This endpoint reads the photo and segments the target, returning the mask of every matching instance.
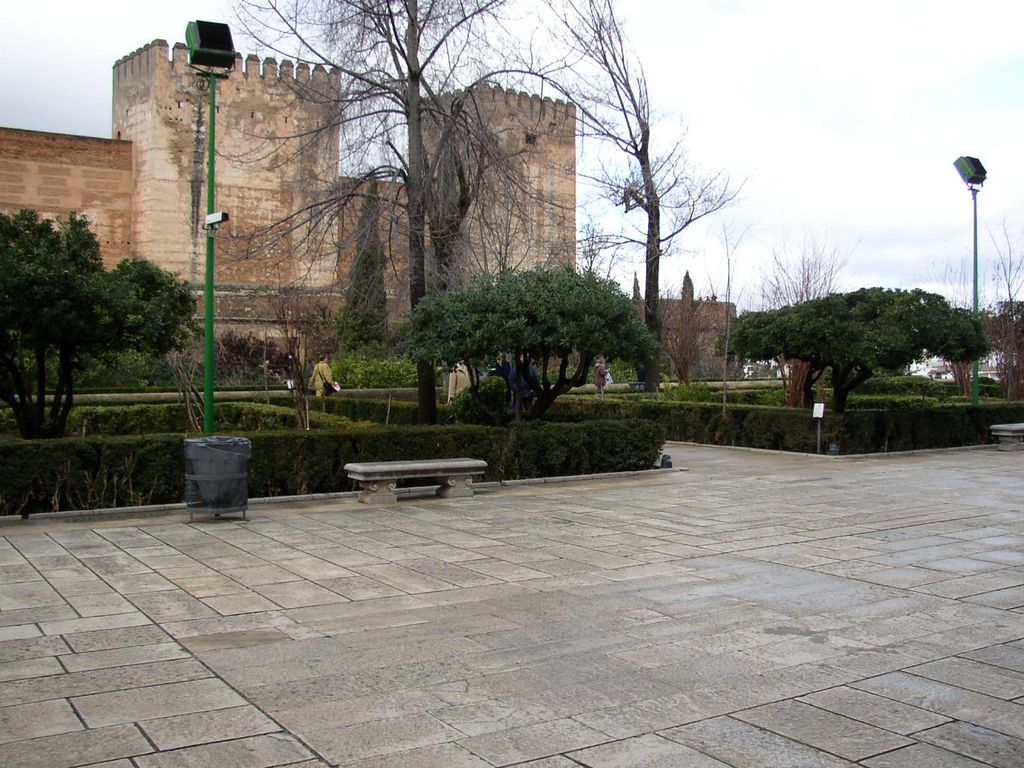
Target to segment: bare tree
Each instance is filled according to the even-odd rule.
[[[722,173],[705,174],[689,162],[681,137],[663,147],[654,140],[652,110],[644,67],[629,45],[612,0],[551,0],[561,21],[561,35],[572,47],[578,60],[573,68],[581,76],[565,90],[579,108],[582,133],[617,149],[625,164],[603,165],[594,172],[581,174],[601,191],[602,196],[630,212],[637,209],[643,213],[642,224],[623,233],[620,241],[643,248],[645,269],[644,290],[644,321],[660,344],[646,361],[646,392],[659,391],[662,330],[659,305],[661,257],[668,252],[674,239],[693,223],[731,204],[739,192]]]
[[[198,350],[194,348],[184,351],[172,351],[166,355],[165,360],[174,375],[178,391],[185,409],[189,432],[200,434],[203,430],[204,411],[203,394],[196,386],[194,382],[201,378],[198,374],[200,367]]]
[[[728,382],[731,329],[731,325],[734,309],[732,300],[736,263],[735,251],[749,230],[749,227],[744,229],[739,236],[734,238],[728,225],[723,224],[721,231],[720,240],[723,246],[726,265],[726,286],[724,308],[724,320],[722,375],[722,400],[723,416],[725,415],[728,399]]]
[[[594,220],[589,220],[581,228],[581,234],[577,242],[576,253],[576,263],[579,270],[584,272],[592,271],[606,278],[611,278],[613,272],[623,258],[623,245],[618,237],[604,232],[600,229]]]
[[[944,292],[952,306],[970,309],[973,305],[973,294],[972,279],[968,260],[962,260],[957,264],[946,263],[938,280],[945,288]],[[951,372],[959,394],[963,396],[970,396],[972,389],[973,361],[957,361],[945,359],[945,363]],[[986,321],[986,333],[990,334],[991,329]]]
[[[996,285],[997,297],[995,304],[986,313],[986,330],[995,352],[997,372],[1007,401],[1024,400],[1024,300],[1020,297],[1024,289],[1024,260],[1021,253],[1021,238],[1012,236],[1004,219],[999,233],[989,233],[998,256],[993,269],[993,281]]]
[[[386,181],[384,197],[402,209],[395,217],[406,229],[409,301],[412,308],[427,294],[431,272],[442,289],[448,283],[457,254],[461,227],[481,189],[483,177],[499,168],[515,168],[508,161],[508,147],[495,138],[477,97],[488,91],[486,84],[498,70],[486,61],[496,48],[493,37],[502,33],[501,13],[509,0],[335,0],[331,2],[241,0],[240,14],[248,32],[264,46],[309,63],[324,65],[339,73],[337,93],[306,95],[330,102],[329,120],[315,131],[339,134],[345,153],[342,166],[352,177],[291,217],[284,228],[305,226],[311,232],[316,221],[329,221],[353,199],[369,194],[365,185],[372,181]],[[419,418],[422,423],[436,421],[436,396],[433,365],[418,361]]]
[[[285,377],[291,384],[291,393],[299,427],[303,429],[309,429],[309,409],[307,383],[305,372],[307,361],[321,349],[332,334],[330,330],[331,310],[326,302],[317,301],[313,293],[303,286],[283,286],[270,300],[276,327],[281,339],[284,352]]]
[[[687,271],[677,298],[673,296],[662,304],[664,340],[665,350],[673,365],[676,375],[683,384],[689,384],[691,372],[702,353],[704,346],[704,340],[709,330],[706,314],[703,310],[702,303],[695,298],[693,282]]]
[[[827,237],[805,236],[801,249],[795,253],[784,243],[772,251],[772,264],[765,273],[761,289],[762,305],[764,309],[779,308],[826,296],[837,290],[840,274],[850,255]],[[777,362],[786,392],[786,405],[790,407],[810,407],[814,382],[810,364],[799,360],[778,358]]]

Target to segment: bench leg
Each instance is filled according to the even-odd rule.
[[[384,481],[360,481],[361,492],[358,499],[360,502],[370,504],[388,504],[397,503],[397,496],[395,493],[396,482],[392,480]]]
[[[450,498],[469,497],[473,496],[472,484],[473,480],[472,475],[453,475],[442,477],[441,486],[437,489],[436,495],[445,498]]]
[[[1024,436],[1012,435],[1008,436],[999,436],[998,449],[1002,451],[1024,451]]]

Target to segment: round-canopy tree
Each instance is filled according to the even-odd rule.
[[[497,424],[503,419],[480,397],[478,369],[487,367],[498,351],[511,351],[518,375],[524,377],[535,395],[526,418],[540,419],[559,395],[585,383],[596,355],[640,361],[656,343],[618,285],[591,272],[580,274],[568,267],[524,272],[508,272],[479,279],[472,287],[427,297],[414,309],[408,340],[411,355],[416,359],[445,364],[451,368],[464,361],[470,372],[470,393]]]
[[[733,337],[733,347],[737,354],[750,360],[768,360],[778,356],[805,361],[812,368],[805,385],[809,390],[826,369],[830,369],[834,412],[844,412],[849,393],[877,370],[898,371],[927,353],[951,360],[971,360],[988,352],[988,346],[981,325],[967,310],[951,307],[943,296],[919,290],[905,291],[877,288],[834,294],[770,311],[747,313],[739,319]]]
[[[0,398],[10,405],[22,438],[62,437],[74,398],[74,375],[90,361],[130,349],[159,356],[185,343],[191,331],[195,304],[188,286],[169,273],[144,261],[124,261],[111,271],[104,270],[97,241],[85,219],[72,214],[66,219],[54,222],[40,218],[34,211],[24,210],[14,215],[0,214]]]

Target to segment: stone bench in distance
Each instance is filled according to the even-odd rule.
[[[1024,423],[1013,423],[1011,424],[995,424],[990,427],[992,435],[999,440],[998,449],[1006,451],[1024,451]]]
[[[435,495],[446,498],[473,496],[472,482],[474,475],[484,474],[488,464],[482,460],[467,458],[449,459],[352,463],[343,466],[349,478],[359,482],[361,490],[358,500],[364,503],[385,504],[398,502],[395,488],[398,480],[421,478],[439,478],[441,483]]]

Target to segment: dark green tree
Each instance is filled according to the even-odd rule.
[[[613,281],[604,279],[591,272],[580,274],[568,267],[482,277],[470,288],[427,297],[414,309],[408,340],[410,354],[415,358],[453,367],[464,361],[470,372],[470,391],[473,398],[499,424],[504,416],[495,412],[480,395],[480,370],[486,369],[498,351],[512,352],[512,361],[523,360],[516,368],[536,394],[525,418],[540,419],[559,395],[585,383],[597,355],[634,361],[642,360],[655,342],[628,298]],[[537,376],[530,375],[531,365],[536,366]]]
[[[387,304],[385,286],[386,252],[380,234],[381,205],[375,183],[364,199],[357,224],[356,241],[356,251],[350,272],[345,304],[336,317],[336,326],[342,349],[351,352],[358,351],[381,352],[387,341]]]
[[[748,313],[739,318],[732,345],[737,354],[750,360],[768,360],[778,356],[805,361],[811,366],[806,386],[809,390],[827,368],[833,391],[833,411],[844,412],[850,391],[879,371],[897,372],[927,353],[951,360],[970,360],[987,353],[989,347],[980,324],[968,311],[953,307],[941,296],[919,290],[908,291],[877,288],[867,288],[849,293],[839,293],[770,311]]]
[[[15,215],[0,214],[0,398],[10,405],[22,438],[62,437],[74,399],[74,376],[90,362],[129,349],[158,356],[184,344],[191,331],[195,304],[189,288],[169,273],[144,261],[124,261],[111,271],[104,270],[98,244],[85,219],[73,214],[56,222],[39,218],[37,212],[24,210]]]

